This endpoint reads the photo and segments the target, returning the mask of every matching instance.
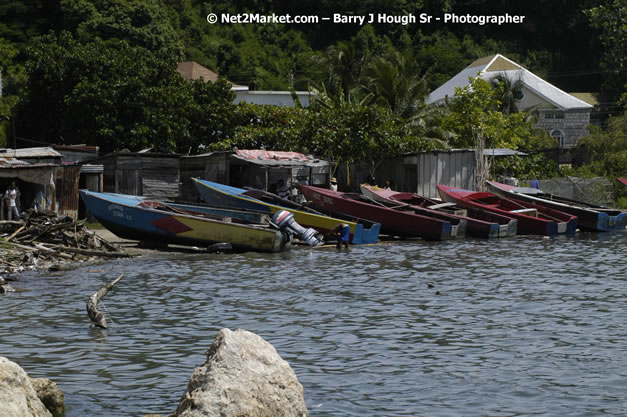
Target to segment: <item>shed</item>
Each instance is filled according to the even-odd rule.
[[[37,152],[31,148],[0,152],[0,184],[3,193],[12,180],[16,182],[21,194],[20,202],[22,211],[31,208],[43,209],[53,211],[60,215],[65,215],[76,218],[78,213],[78,188],[80,173],[80,166],[72,165],[63,166],[57,163],[45,162],[39,162],[39,160],[46,160],[46,156],[40,154],[41,158],[37,158]],[[32,162],[9,156],[14,154],[27,155]],[[4,218],[7,213],[4,206],[2,208],[0,218]]]
[[[93,165],[102,165],[104,169],[103,184],[103,191],[107,192],[134,195],[170,198],[178,198],[179,192],[179,154],[154,152],[119,152],[105,155],[99,158],[88,161]]]
[[[405,154],[394,158],[390,158],[381,163],[376,172],[377,181],[382,183],[386,180],[390,180],[394,190],[412,192],[428,198],[439,198],[436,184],[441,184],[468,189],[474,189],[476,164],[474,150],[451,150],[449,151],[417,152]]]
[[[215,152],[202,155],[181,157],[181,199],[193,200],[197,198],[191,178],[197,177],[229,185],[240,187],[248,186],[264,190],[268,190],[282,178],[288,186],[296,183],[300,184],[323,185],[328,184],[330,168],[329,163],[313,156],[295,152],[256,150],[237,150],[229,151]]]
[[[82,145],[54,145],[53,149],[61,154],[61,163],[66,164],[80,163],[94,159],[98,157],[99,150],[99,146],[89,146],[84,144]]]

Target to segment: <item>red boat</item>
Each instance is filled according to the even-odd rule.
[[[442,200],[455,203],[463,207],[474,208],[511,217],[518,220],[518,234],[533,234],[551,236],[563,233],[575,233],[577,226],[577,217],[533,203],[512,200],[500,197],[490,192],[478,192],[440,185],[436,185]]]
[[[483,238],[506,237],[515,236],[517,229],[517,220],[510,217],[473,208],[462,208],[451,202],[446,203],[424,197],[414,193],[393,191],[371,186],[366,184],[361,184],[361,190],[364,195],[397,210],[412,210],[419,213],[423,212],[433,213],[443,219],[462,220],[466,222],[466,234],[474,237]]]
[[[394,236],[407,237],[419,237],[429,240],[445,240],[451,238],[452,227],[451,222],[431,217],[424,216],[410,212],[403,212],[379,205],[374,204],[359,194],[355,193],[346,193],[310,186],[300,185],[302,193],[312,206],[319,210],[331,215],[336,214],[365,219],[376,222],[381,224],[381,233]]]

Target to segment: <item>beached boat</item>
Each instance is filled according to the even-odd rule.
[[[445,240],[451,238],[452,224],[447,221],[410,212],[399,211],[373,203],[359,194],[355,193],[345,193],[316,187],[301,185],[300,189],[309,202],[317,209],[330,213],[338,213],[367,219],[381,224],[381,232],[387,235],[405,237],[419,237],[430,240]]]
[[[204,202],[213,206],[248,209],[260,211],[272,215],[281,210],[287,210],[294,214],[294,220],[303,227],[309,227],[315,229],[324,235],[328,234],[332,229],[340,223],[345,223],[349,225],[351,232],[351,243],[356,245],[361,244],[372,244],[378,241],[380,225],[375,223],[362,224],[354,221],[333,217],[320,213],[314,213],[261,200],[246,194],[249,190],[230,186],[196,178],[192,178],[199,195]]]
[[[413,210],[419,213],[437,213],[442,220],[455,219],[460,219],[466,221],[466,235],[481,238],[510,237],[515,235],[517,230],[517,220],[510,217],[473,208],[462,208],[453,203],[448,203],[424,197],[414,193],[393,191],[371,186],[363,183],[360,188],[364,195],[397,210]]]
[[[517,234],[533,234],[549,236],[566,233],[575,233],[577,226],[577,217],[566,213],[548,208],[537,204],[507,199],[490,192],[479,192],[440,185],[436,186],[443,201],[453,202],[463,207],[475,208],[489,212],[501,214],[518,220]]]
[[[608,231],[625,229],[627,225],[627,212],[586,203],[557,196],[535,188],[521,187],[514,186],[491,181],[486,181],[491,190],[507,198],[534,203],[577,216],[577,225],[580,230],[585,231]]]
[[[231,216],[227,216],[211,213],[209,209],[191,211],[173,207],[161,202],[139,197],[116,194],[99,193],[80,189],[80,195],[87,208],[103,226],[121,238],[158,243],[169,243],[185,245],[206,246],[216,243],[230,243],[234,249],[270,252],[276,252],[288,249],[291,245],[291,234],[277,229],[266,222],[255,223],[251,221],[243,220],[235,213]]]

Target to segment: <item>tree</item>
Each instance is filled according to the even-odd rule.
[[[374,57],[369,63],[360,82],[363,93],[372,95],[376,103],[388,109],[394,114],[406,119],[413,117],[425,104],[425,99],[428,94],[428,88],[426,78],[409,52],[402,53],[395,51],[387,55]]]
[[[454,147],[473,148],[477,145],[477,140],[480,134],[485,140],[485,146],[490,148],[497,147],[505,147],[516,149],[521,141],[531,135],[531,124],[524,120],[524,114],[520,113],[504,114],[499,110],[502,104],[499,98],[503,95],[502,84],[493,89],[489,82],[479,77],[470,80],[470,84],[462,88],[456,88],[454,97],[448,101],[449,113],[443,120],[443,126],[458,135],[452,143]]]
[[[500,92],[500,97],[498,97],[500,102],[499,111],[506,114],[516,113],[520,111],[516,102],[521,101],[523,92],[522,91],[524,84],[521,78],[516,79],[512,79],[501,73],[489,81],[492,87]]]
[[[166,150],[174,150],[177,141],[189,137],[189,124],[185,110],[191,96],[190,87],[175,70],[174,65],[159,58],[144,48],[130,45],[122,40],[116,47],[107,46],[104,41],[97,39],[86,44],[80,43],[69,32],[62,32],[58,37],[51,33],[37,40],[29,50],[27,95],[19,109],[18,124],[20,131],[31,137],[44,139],[51,143],[86,143],[100,146],[104,152],[126,148],[133,150],[154,146]]]
[[[605,75],[604,90],[610,94],[614,100],[618,101],[627,88],[627,38],[625,35],[627,32],[627,3],[623,0],[603,0],[600,5],[585,10],[586,15],[590,18],[591,26],[601,31],[600,39],[604,48],[601,62],[601,66],[605,71]]]

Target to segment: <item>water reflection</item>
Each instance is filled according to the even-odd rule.
[[[204,352],[220,328],[245,328],[267,339],[292,366],[304,387],[311,416],[452,415],[625,415],[624,390],[627,383],[627,359],[623,346],[626,334],[625,234],[587,234],[553,239],[520,237],[492,242],[473,240],[438,243],[414,242],[350,248],[350,252],[308,248],[280,254],[193,255],[169,254],[155,258],[108,263],[98,273],[80,269],[61,276],[27,276],[18,284],[31,291],[0,297],[0,305],[7,319],[0,322],[0,351],[35,376],[52,377],[65,392],[69,416],[137,416],[151,412],[166,415],[174,410],[194,368],[205,361]],[[110,329],[90,328],[84,305],[89,295],[124,271],[125,277],[104,300]]]

